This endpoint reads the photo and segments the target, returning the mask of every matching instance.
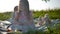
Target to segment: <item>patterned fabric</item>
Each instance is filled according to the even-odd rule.
[[[22,26],[21,25],[17,25],[13,24],[12,26],[11,24],[11,27],[13,31],[18,30],[22,30]]]
[[[27,19],[23,11],[21,11],[20,14],[19,18],[19,22],[23,23],[28,21],[27,20]]]

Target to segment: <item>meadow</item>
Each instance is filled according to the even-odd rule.
[[[60,34],[60,23],[56,25],[55,23],[53,28],[49,27],[48,26],[47,31],[37,30],[28,30],[28,32],[17,32],[19,31],[10,33],[8,34]]]
[[[48,10],[42,10],[40,11],[36,10],[38,11],[33,11],[33,15],[34,19],[40,17],[38,16],[43,17],[46,13],[49,14],[50,19],[60,19],[60,9],[50,9]],[[60,22],[59,24],[55,24],[53,28],[51,29],[52,28],[48,27],[48,30],[46,31],[34,30],[30,30],[30,31],[23,33],[25,32],[21,33],[21,34],[56,34],[60,34]],[[12,12],[8,12],[4,13],[0,13],[0,20],[6,20],[12,17]],[[8,33],[11,34],[20,34],[19,32],[15,32],[17,33]]]
[[[38,11],[33,11],[33,16],[34,18],[38,18],[39,16],[42,17],[46,14],[48,14],[50,19],[60,19],[60,9],[51,9],[47,10],[42,10],[40,11],[36,10]]]
[[[39,10],[35,11],[33,9],[33,18],[37,18],[40,17],[38,16],[43,17],[46,13],[49,14],[50,19],[60,19],[60,9],[51,9],[47,10],[43,10],[37,11]],[[0,13],[0,20],[6,20],[12,17],[12,12],[7,12],[3,13]]]

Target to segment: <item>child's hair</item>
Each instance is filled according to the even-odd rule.
[[[18,11],[18,6],[15,6],[14,9],[14,11]]]
[[[14,19],[17,21],[19,17],[19,16],[18,12],[15,11],[18,11],[18,6],[15,6],[14,9]]]

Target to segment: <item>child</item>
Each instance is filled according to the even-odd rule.
[[[14,9],[14,17],[13,15],[14,19],[14,23],[17,24],[19,23],[17,23],[18,21],[18,7],[17,5]]]
[[[22,25],[21,27],[19,21],[19,16],[18,7],[17,5],[14,9],[14,16],[13,14],[14,22],[12,28],[12,30],[15,30],[13,31],[18,30],[22,29]]]

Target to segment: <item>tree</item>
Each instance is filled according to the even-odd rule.
[[[47,2],[47,1],[51,1],[49,0],[41,0]]]

